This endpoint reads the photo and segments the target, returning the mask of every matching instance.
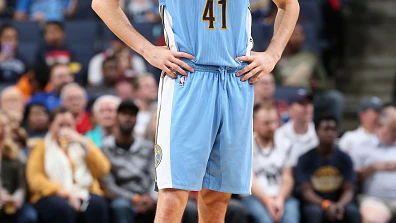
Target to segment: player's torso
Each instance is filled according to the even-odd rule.
[[[245,55],[249,53],[253,43],[252,42],[250,33],[251,27],[251,16],[248,8],[249,4],[249,0],[160,0],[160,8],[163,15],[165,30],[165,37],[169,46],[174,50],[190,53],[196,57],[195,62],[198,64],[236,67],[238,64],[234,59],[239,56]]]

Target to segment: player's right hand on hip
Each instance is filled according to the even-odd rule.
[[[144,57],[149,63],[155,67],[159,68],[172,78],[176,78],[178,73],[183,75],[187,75],[186,69],[191,72],[194,72],[194,69],[186,63],[179,58],[184,58],[192,60],[194,59],[194,56],[183,52],[170,51],[167,47],[153,46],[145,51]]]

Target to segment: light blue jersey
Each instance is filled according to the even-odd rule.
[[[195,57],[194,63],[202,65],[209,65],[235,67],[239,65],[235,60],[238,56],[249,55],[253,44],[251,36],[251,17],[249,9],[249,0],[160,0],[160,10],[164,22],[165,36],[167,43],[171,50],[189,53]]]

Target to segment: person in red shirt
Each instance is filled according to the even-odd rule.
[[[76,120],[76,129],[78,133],[83,134],[91,130],[91,125],[88,114],[85,108],[86,108],[88,100],[87,99],[87,94],[85,90],[76,83],[72,83],[65,86],[62,90],[60,96],[61,100],[61,104],[66,107],[70,111],[71,111]]]

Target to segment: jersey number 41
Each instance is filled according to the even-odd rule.
[[[217,5],[221,8],[220,12],[221,16],[221,25],[220,23],[221,30],[226,30],[228,29],[227,22],[227,12],[228,0],[206,0],[206,3],[204,9],[202,13],[202,19],[203,21],[208,23],[208,29],[211,30],[215,30],[215,26],[214,24],[216,21],[216,17],[214,14],[214,2],[217,1]]]

